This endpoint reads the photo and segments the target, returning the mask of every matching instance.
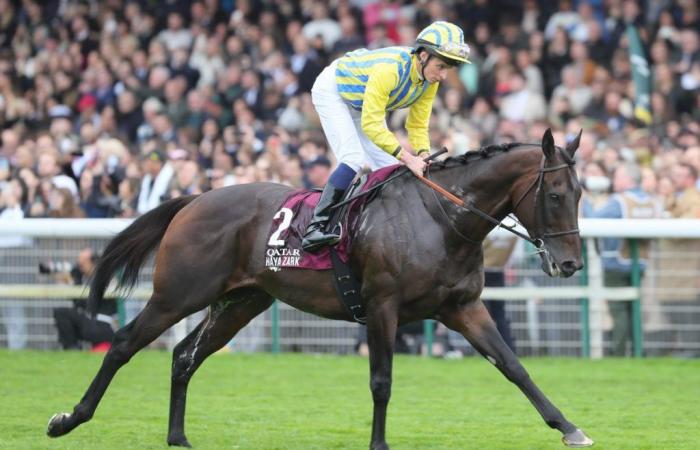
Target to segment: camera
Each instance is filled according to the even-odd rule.
[[[39,273],[44,274],[69,273],[73,270],[74,264],[68,261],[54,261],[51,260],[38,263]]]

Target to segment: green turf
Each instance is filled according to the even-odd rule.
[[[371,396],[368,389],[368,364],[364,358],[287,354],[217,355],[210,358],[191,382],[186,422],[187,436],[196,449],[365,449],[368,445],[371,422]],[[99,355],[71,352],[1,352],[0,364],[0,449],[164,449],[168,415],[170,354],[162,352],[142,352],[118,373],[92,420],[58,440],[45,437],[45,426],[52,413],[72,410],[98,369],[101,359]],[[586,431],[601,449],[699,449],[700,440],[700,360],[619,360],[527,359],[523,362],[536,382],[569,419]],[[400,356],[395,360],[393,394],[389,410],[387,439],[393,449],[563,449],[558,431],[548,429],[523,395],[484,360],[475,358],[449,361]]]

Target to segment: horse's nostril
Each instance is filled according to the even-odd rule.
[[[568,273],[572,273],[582,268],[582,264],[578,263],[574,261],[564,261],[562,265],[563,270]]]

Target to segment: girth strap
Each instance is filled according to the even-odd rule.
[[[361,296],[361,283],[355,276],[350,269],[349,265],[343,262],[339,257],[334,247],[330,247],[330,252],[333,269],[333,282],[337,292],[342,301],[348,309],[356,322],[362,324],[366,324],[366,314]]]

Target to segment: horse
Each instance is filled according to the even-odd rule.
[[[525,394],[548,426],[561,431],[563,444],[573,447],[591,446],[594,442],[558,410],[538,388],[498,332],[480,298],[484,283],[482,241],[498,221],[513,213],[539,248],[543,272],[553,277],[569,277],[582,267],[580,236],[578,232],[578,203],[582,191],[573,164],[581,133],[564,148],[555,146],[551,130],[545,131],[541,144],[514,143],[489,146],[431,164],[426,176],[460,198],[471,208],[457,207],[413,176],[399,177],[382,187],[381,193],[365,205],[353,235],[354,243],[349,254],[349,265],[361,281],[361,295],[366,313],[373,414],[370,449],[388,449],[385,433],[387,407],[391,393],[393,352],[397,325],[423,319],[434,319],[463,335],[474,348]],[[91,311],[99,304],[112,277],[119,273],[119,284],[132,287],[146,258],[156,249],[152,296],[136,318],[118,331],[92,383],[72,413],[57,413],[50,419],[46,433],[52,437],[63,436],[92,417],[113,376],[130,358],[178,321],[195,312],[208,308],[206,317],[173,351],[167,444],[190,447],[185,434],[185,407],[188,382],[205,359],[232,339],[239,330],[278,299],[296,308],[329,319],[352,321],[354,317],[334,293],[331,270],[266,270],[264,262],[267,237],[276,210],[293,189],[276,183],[254,183],[213,190],[203,194],[171,199],[135,220],[106,246],[91,282],[88,301]]]

